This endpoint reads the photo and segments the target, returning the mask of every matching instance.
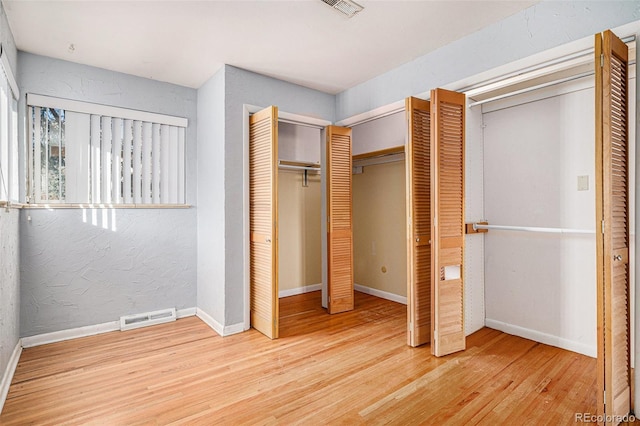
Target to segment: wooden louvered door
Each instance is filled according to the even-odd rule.
[[[328,312],[332,314],[353,310],[354,306],[353,244],[352,225],[352,166],[351,143],[351,129],[335,126],[328,126],[326,130],[327,151],[326,162],[327,190],[327,227],[328,273]]]
[[[406,158],[407,184],[408,264],[408,344],[415,347],[430,342],[431,336],[431,214],[430,183],[430,102],[411,97],[406,99],[406,111],[408,124]]]
[[[432,267],[432,331],[431,350],[435,356],[442,356],[465,349],[464,316],[464,156],[465,94],[440,89],[431,90],[431,191],[432,237],[431,263]]]
[[[251,326],[272,339],[278,338],[278,320],[279,314],[278,281],[277,198],[277,158],[278,112],[277,107],[272,106],[253,114],[250,118],[249,155],[250,241],[250,310]]]
[[[629,219],[628,140],[629,129],[628,104],[628,47],[610,31],[595,36],[596,98],[596,203],[597,235],[598,359],[598,404],[599,414],[604,414],[617,425],[616,416],[625,416],[630,412],[631,392],[630,359],[630,334]]]

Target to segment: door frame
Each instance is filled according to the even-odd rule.
[[[250,321],[250,242],[249,191],[249,119],[250,115],[259,111],[270,105],[258,106],[250,104],[243,104],[243,111],[243,213],[243,246],[243,319],[244,331],[248,330],[251,326]],[[330,121],[308,116],[283,111],[279,109],[278,114],[278,121],[318,128],[324,130],[324,128],[332,123]],[[323,277],[326,269],[326,253],[323,253]]]

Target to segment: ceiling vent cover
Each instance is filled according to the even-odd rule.
[[[320,0],[350,18],[364,9],[364,7],[353,1],[349,0]]]

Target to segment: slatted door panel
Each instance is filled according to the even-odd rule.
[[[432,240],[431,261],[432,267],[432,323],[433,329],[431,343],[432,354],[442,356],[465,349],[464,318],[464,264],[464,145],[465,101],[464,94],[439,89],[431,90],[431,184]]]
[[[409,329],[408,338],[408,344],[415,347],[430,342],[431,335],[431,217],[430,180],[430,124],[431,120],[430,111],[430,102],[415,98],[406,98],[406,112],[408,120],[407,155],[406,161],[407,177],[408,250],[408,325]]]
[[[272,106],[252,115],[250,119],[249,153],[250,183],[250,302],[251,326],[272,339],[278,338],[278,269],[277,222],[277,107]]]
[[[603,233],[597,232],[598,295],[598,380],[602,392],[598,392],[598,406],[600,413],[609,416],[624,416],[631,411],[630,334],[629,219],[628,141],[629,129],[628,106],[629,102],[628,77],[628,47],[609,30],[596,36],[596,135],[597,229],[603,229]]]
[[[333,314],[353,310],[354,306],[353,249],[352,220],[352,167],[351,144],[351,129],[334,126],[328,126],[326,131],[327,139],[327,226],[328,234],[327,238],[328,260],[328,299],[329,313]]]

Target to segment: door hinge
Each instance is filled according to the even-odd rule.
[[[603,68],[604,66],[604,54],[601,54],[600,57],[600,67]]]
[[[604,234],[605,234],[605,222],[603,219],[601,222],[601,233]]]

